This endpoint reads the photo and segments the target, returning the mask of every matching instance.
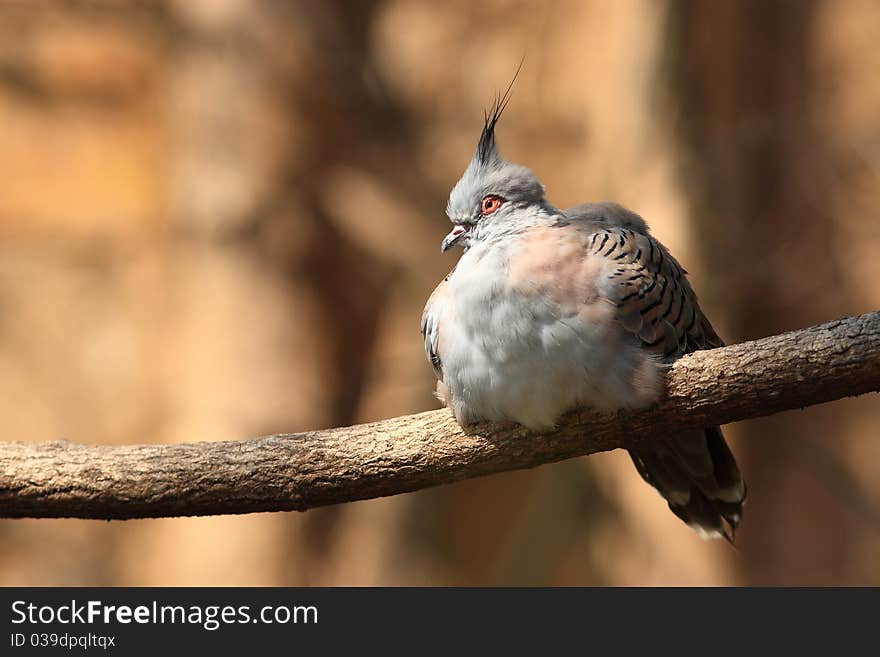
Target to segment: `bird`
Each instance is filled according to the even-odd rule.
[[[530,168],[502,159],[494,133],[511,94],[509,87],[484,114],[483,126],[473,157],[449,194],[446,213],[453,227],[441,242],[441,252],[462,246],[459,261],[428,298],[420,323],[426,354],[437,380],[436,395],[463,428],[481,421],[512,421],[533,430],[551,430],[562,413],[582,407],[605,412],[648,407],[661,397],[665,370],[677,359],[694,351],[724,346],[700,307],[684,270],[639,215],[613,202],[588,203],[560,210],[547,199],[544,185]],[[627,450],[639,475],[662,495],[673,513],[703,538],[724,538],[732,545],[746,496],[744,479],[719,427],[683,430],[641,442]]]

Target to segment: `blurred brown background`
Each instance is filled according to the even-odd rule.
[[[527,57],[498,134],[502,153],[535,169],[560,207],[587,200],[616,200],[641,213],[689,270],[704,307],[727,342],[740,341],[880,308],[880,4],[873,0],[556,1],[298,0],[287,2],[228,0],[22,2],[0,1],[0,414],[4,439],[124,443],[236,439],[379,419],[437,407],[417,328],[422,304],[456,257],[439,254],[446,195],[470,158],[486,105]],[[0,583],[37,585],[570,584],[880,584],[880,399],[876,394],[730,426],[726,430],[751,487],[737,550],[698,539],[638,477],[625,454],[611,453],[406,495],[296,514],[116,522],[60,520],[0,521]]]

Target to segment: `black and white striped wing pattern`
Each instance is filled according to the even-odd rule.
[[[420,331],[423,337],[426,355],[438,380],[443,381],[442,361],[440,355],[440,339],[441,321],[445,304],[449,302],[449,290],[448,281],[453,272],[450,272],[436,288],[427,301],[421,318]]]
[[[661,244],[648,233],[644,225],[615,225],[608,222],[595,223],[588,241],[589,254],[604,258],[602,290],[617,307],[617,318],[625,329],[637,337],[644,348],[660,355],[665,362],[672,362],[683,354],[724,345],[701,310],[696,297],[686,277],[686,272]],[[660,492],[673,512],[704,536],[723,536],[731,541],[740,521],[746,489],[737,465],[718,426],[686,431],[629,451],[639,474]]]
[[[722,342],[701,310],[696,297],[686,277],[686,272],[659,242],[649,235],[626,227],[613,226],[597,227],[587,243],[590,253],[605,259],[606,280],[602,282],[605,293],[617,306],[617,317],[625,329],[635,334],[645,348],[659,354],[668,361],[697,350],[723,346]]]

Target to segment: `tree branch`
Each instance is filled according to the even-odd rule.
[[[554,432],[531,433],[519,426],[481,424],[464,434],[445,409],[355,426],[229,442],[120,446],[87,446],[60,441],[45,443],[0,443],[0,517],[66,517],[117,519],[295,510],[396,494],[486,474],[523,468],[627,446],[688,427],[717,425],[880,390],[880,311],[764,339],[692,354],[676,362],[668,374],[666,397],[650,409],[607,416],[584,410],[567,415]]]

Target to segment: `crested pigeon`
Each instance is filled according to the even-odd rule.
[[[507,101],[510,88],[486,115],[476,150],[467,168],[450,193],[446,212],[454,227],[442,241],[442,252],[460,244],[464,251],[456,265],[429,297],[421,321],[426,353],[438,380],[437,394],[463,426],[482,420],[511,420],[533,429],[551,428],[562,413],[582,406],[602,411],[642,408],[655,402],[662,392],[664,367],[686,353],[724,345],[699,307],[683,268],[651,233],[642,217],[614,203],[593,203],[560,210],[546,199],[544,186],[529,168],[503,160],[496,145],[495,129]],[[724,537],[730,542],[740,521],[747,487],[718,426],[667,435],[628,450],[639,475],[662,495],[671,510],[703,537]]]

